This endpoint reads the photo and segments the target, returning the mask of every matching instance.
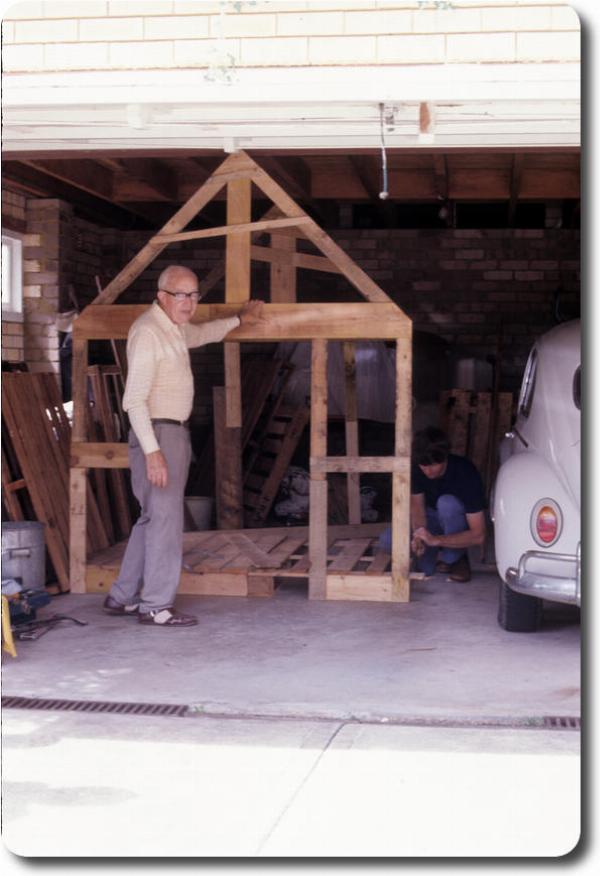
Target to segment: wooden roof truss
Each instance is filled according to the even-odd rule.
[[[95,339],[126,339],[130,325],[148,305],[114,305],[118,297],[171,242],[226,236],[225,264],[200,281],[204,292],[225,275],[225,303],[198,306],[192,321],[200,322],[237,313],[250,296],[250,271],[252,258],[271,263],[270,302],[265,304],[266,322],[253,326],[239,326],[224,344],[225,370],[225,423],[228,469],[222,473],[219,486],[224,528],[243,529],[240,431],[242,423],[240,342],[296,340],[312,342],[310,447],[309,598],[355,598],[394,601],[409,601],[409,504],[411,393],[411,321],[369,276],[317,225],[255,161],[242,151],[228,157],[178,211],[99,294],[75,322],[73,340],[73,400],[74,410],[70,480],[70,575],[72,592],[86,591],[86,485],[88,468],[127,468],[127,444],[88,442],[86,431],[88,341]],[[392,476],[392,573],[371,579],[368,594],[351,579],[328,590],[327,557],[327,475],[334,472],[347,473],[349,523],[360,523],[360,473],[385,472]],[[354,342],[367,339],[396,341],[396,392],[395,455],[387,457],[360,457],[358,450]],[[347,369],[346,457],[327,456],[327,343],[332,339],[343,341]],[[296,268],[306,268],[344,275],[366,300],[362,302],[302,304],[296,302]],[[188,222],[226,185],[227,221],[226,226],[185,232]],[[269,196],[274,205],[260,221],[251,222],[252,184]],[[295,246],[299,237],[310,240],[322,255],[298,253]],[[259,233],[271,235],[271,247],[260,246],[252,240]]]

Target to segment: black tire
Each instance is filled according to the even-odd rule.
[[[499,595],[498,623],[504,630],[514,632],[535,632],[540,628],[542,620],[542,599],[518,593],[514,591],[504,582],[500,580]]]

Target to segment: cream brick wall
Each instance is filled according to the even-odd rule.
[[[17,231],[22,235],[23,248],[28,245],[28,235],[24,234],[26,215],[26,198],[22,194],[2,188],[2,229]],[[1,337],[1,360],[14,363],[24,361],[24,321],[2,320]]]
[[[449,62],[511,62],[515,60],[516,52],[516,45],[515,34],[508,32],[507,33],[473,34],[455,34],[448,36],[446,49]]]
[[[225,53],[233,55],[236,66],[276,66],[410,64],[573,62],[579,58],[579,22],[576,13],[562,0],[512,0],[451,3],[448,9],[434,3],[403,0],[315,0],[311,2],[256,2],[227,3],[178,0],[89,0],[75,4],[72,0],[22,0],[6,8],[3,25],[3,63],[5,72],[125,69],[161,69],[208,66]]]
[[[144,36],[144,29],[145,19],[141,17],[135,18],[91,18],[79,22],[79,41],[84,42],[115,41],[142,40]]]
[[[276,15],[277,32],[280,36],[303,35],[332,35],[344,33],[345,28],[344,23],[345,19],[344,12],[331,12],[293,13]],[[362,31],[354,31],[359,33]]]

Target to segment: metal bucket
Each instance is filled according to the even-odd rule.
[[[202,531],[210,529],[213,501],[212,497],[190,496],[185,496],[185,503],[195,526],[196,531]]]
[[[23,589],[44,590],[45,586],[45,549],[44,524],[36,521],[23,521],[19,522],[2,522],[1,546],[2,562],[2,578],[20,578]]]

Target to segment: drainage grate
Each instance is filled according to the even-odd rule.
[[[33,698],[13,696],[2,696],[2,708],[56,711],[73,711],[91,713],[105,713],[150,716],[190,717],[199,716],[210,718],[230,718],[280,720],[308,720],[343,721],[348,724],[385,724],[397,726],[416,726],[445,728],[490,729],[528,729],[581,730],[580,717],[568,716],[555,716],[511,718],[496,717],[486,718],[457,718],[415,717],[378,719],[374,718],[349,717],[339,718],[316,715],[291,715],[237,713],[233,715],[193,705],[189,706],[184,705],[90,701]]]
[[[59,699],[46,699],[9,696],[2,696],[2,708],[30,709],[52,711],[73,711],[90,713],[105,713],[185,717],[188,713],[188,707],[183,705],[105,702],[99,701],[74,701]]]
[[[545,716],[543,726],[547,729],[568,729],[581,730],[581,720],[579,717],[565,716]]]

